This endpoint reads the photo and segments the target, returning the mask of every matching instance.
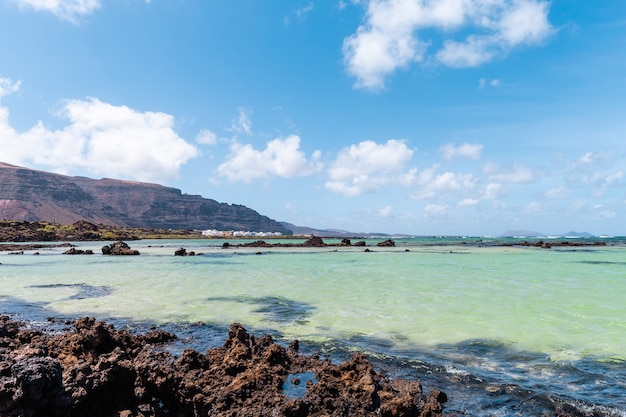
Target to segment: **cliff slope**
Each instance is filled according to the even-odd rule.
[[[197,195],[182,194],[180,190],[155,184],[108,179],[97,180],[84,177],[72,177],[0,163],[0,219],[32,221],[44,221],[65,224],[71,224],[84,219],[93,223],[124,227],[146,228],[239,230],[292,233],[281,224],[245,206],[225,204]]]

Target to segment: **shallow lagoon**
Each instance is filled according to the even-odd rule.
[[[295,248],[222,248],[219,240],[128,242],[142,253],[139,257],[106,257],[99,255],[103,242],[82,242],[78,249],[93,249],[96,255],[64,256],[61,249],[39,250],[40,256],[0,254],[0,301],[5,312],[27,314],[34,309],[53,316],[75,317],[86,314],[128,325],[150,322],[178,328],[201,351],[224,336],[217,334],[237,320],[253,332],[269,332],[285,340],[297,338],[308,343],[309,349],[341,357],[355,350],[365,350],[393,375],[414,377],[449,392],[451,400],[447,410],[480,409],[475,415],[508,415],[517,409],[523,415],[544,412],[558,402],[611,415],[626,415],[626,248],[621,239],[608,239],[608,247],[572,247],[545,249],[530,247],[495,246],[497,239],[416,239],[397,239],[395,248],[375,248],[376,241],[368,241],[370,253],[359,247]],[[204,255],[191,257],[173,257],[174,250],[181,246]],[[525,404],[520,410],[513,405],[517,402]]]

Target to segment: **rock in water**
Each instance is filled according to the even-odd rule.
[[[122,241],[118,241],[116,242],[102,247],[102,255],[138,255],[140,254],[138,250],[131,249],[129,245]]]

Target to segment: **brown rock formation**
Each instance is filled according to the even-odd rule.
[[[174,335],[158,330],[142,335],[134,335],[90,318],[83,318],[74,323],[75,330],[60,334],[47,335],[39,331],[31,330],[5,316],[0,316],[0,415],[7,416],[142,416],[290,416],[294,417],[317,416],[400,416],[440,417],[446,396],[437,389],[425,396],[418,381],[388,381],[375,371],[363,354],[357,354],[340,365],[298,354],[298,344],[295,340],[288,349],[275,343],[269,335],[257,339],[238,324],[231,325],[226,342],[222,347],[210,349],[204,354],[187,348],[178,359],[153,346],[174,339]],[[288,391],[305,376],[309,377],[302,392],[294,394]]]
[[[119,241],[102,247],[102,255],[140,255],[139,250],[131,249],[129,245],[122,241]]]

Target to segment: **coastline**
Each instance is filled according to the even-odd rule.
[[[0,315],[19,311],[26,321],[38,316],[40,324],[52,315],[72,320],[85,315],[102,318],[118,328],[147,332],[153,325],[192,340],[186,345],[178,340],[159,347],[179,358],[187,346],[200,351],[223,344],[229,323],[240,320],[256,335],[270,334],[286,347],[290,339],[301,338],[301,351],[311,354],[319,351],[336,362],[345,362],[356,351],[367,353],[373,366],[393,378],[420,380],[424,387],[437,387],[446,392],[450,400],[444,407],[454,415],[510,415],[515,410],[525,410],[521,415],[560,415],[583,416],[586,409],[598,416],[623,415],[622,387],[613,383],[624,375],[622,356],[568,356],[568,349],[554,361],[539,350],[521,350],[507,344],[507,339],[471,332],[459,341],[436,343],[433,349],[420,350],[420,343],[432,329],[445,334],[457,334],[451,322],[421,329],[419,323],[437,323],[450,307],[473,295],[467,291],[450,293],[457,303],[436,303],[429,308],[423,303],[410,314],[415,320],[405,323],[397,321],[403,314],[387,314],[398,304],[408,305],[419,298],[404,294],[419,294],[430,299],[471,282],[472,292],[483,283],[489,291],[514,301],[516,290],[527,294],[536,282],[545,282],[552,298],[574,301],[566,291],[555,297],[555,289],[569,286],[567,281],[552,279],[558,277],[601,277],[608,288],[620,280],[622,260],[606,253],[623,253],[623,239],[608,241],[610,248],[555,247],[553,252],[537,246],[526,247],[524,239],[494,240],[470,238],[431,238],[429,242],[397,238],[397,248],[374,250],[378,255],[362,254],[364,248],[245,249],[252,239],[197,240],[128,242],[140,249],[145,262],[132,259],[113,259],[99,256],[75,258],[62,256],[59,248],[41,252],[41,257],[5,257],[0,270],[5,271],[6,295]],[[301,330],[313,316],[316,321],[331,298],[329,293],[316,300],[307,281],[316,287],[347,291],[339,299],[350,302],[355,286],[372,289],[379,284],[408,289],[388,299],[375,295],[360,304],[350,304],[349,311],[362,311],[366,327],[354,332],[334,331],[330,339],[318,339],[291,332],[294,323]],[[506,268],[505,291],[493,289],[500,280],[498,274],[470,274],[457,280],[447,278],[464,270],[492,271],[494,265],[501,267],[510,262],[513,268]],[[117,315],[118,311],[129,312],[135,304],[133,300],[149,300],[159,308],[152,312],[142,303],[141,314]],[[484,323],[491,324],[506,313],[495,302],[484,316]],[[191,292],[153,298],[177,289],[179,278],[193,284]],[[180,245],[205,256],[183,259],[172,256]],[[543,273],[557,258],[575,268]],[[410,285],[383,277],[390,270],[394,276],[411,277],[420,284]],[[219,317],[225,304],[235,312],[215,325],[210,316]],[[92,249],[98,254],[102,242],[76,243],[76,249]],[[189,303],[204,316],[177,309],[179,303]],[[136,283],[145,288],[127,298],[129,283]],[[300,244],[298,237],[289,242],[271,240],[264,244]],[[233,251],[223,250],[224,241],[232,245],[247,245]],[[39,313],[30,311],[32,306],[51,307]],[[593,385],[601,379],[603,392],[594,391]],[[510,320],[524,321],[526,316],[513,314]],[[481,303],[471,308],[484,308],[487,299],[481,298]],[[339,239],[327,241],[328,246],[340,245]],[[576,285],[587,282],[586,278],[570,281]],[[508,248],[503,242],[514,242],[518,248]],[[311,273],[319,264],[325,273]],[[436,281],[435,290],[428,293],[428,286]],[[375,245],[380,239],[369,239],[367,245]],[[119,308],[114,312],[108,311],[107,304]],[[397,270],[406,261],[409,270]],[[67,269],[52,268],[55,264],[66,265]],[[578,243],[590,243],[590,239],[577,239]],[[73,305],[83,308],[56,309]],[[269,256],[256,257],[258,250]],[[441,274],[435,281],[429,274]],[[254,320],[244,313],[250,309]],[[531,324],[531,333],[540,330]],[[559,311],[555,318],[559,321],[563,316]],[[427,317],[429,309],[438,312]],[[541,308],[543,320],[548,312]],[[564,339],[555,338],[566,347]],[[464,318],[454,315],[455,322]],[[492,318],[489,311],[500,315]],[[591,346],[591,339],[582,343]],[[342,311],[343,305],[332,311]],[[524,297],[526,301],[538,298]],[[293,287],[294,291],[281,291]]]
[[[357,353],[341,364],[334,364],[315,355],[303,355],[298,352],[299,344],[296,339],[286,347],[276,343],[269,335],[258,337],[251,335],[238,323],[231,324],[223,347],[209,348],[205,354],[186,348],[178,358],[165,351],[162,346],[176,339],[176,335],[156,328],[143,334],[134,334],[93,318],[83,317],[73,322],[63,322],[64,329],[54,331],[33,327],[27,322],[14,320],[6,315],[0,317],[0,415],[98,416],[169,416],[173,415],[246,416],[272,415],[291,416],[406,416],[433,417],[442,416],[443,405],[447,400],[446,394],[436,389],[424,394],[419,382],[414,380],[388,379],[376,371],[365,355]]]

